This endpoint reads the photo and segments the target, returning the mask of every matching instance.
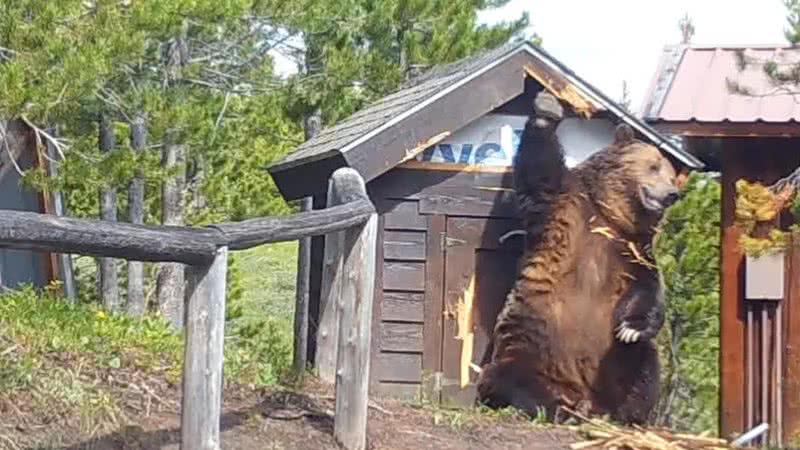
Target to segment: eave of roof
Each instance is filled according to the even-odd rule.
[[[789,65],[800,63],[800,48],[777,45],[709,46],[680,45],[665,47],[642,106],[642,115],[646,121],[663,130],[668,129],[685,135],[746,136],[770,136],[799,135],[800,107],[791,94],[775,92],[776,87],[763,70],[765,61],[773,60]],[[731,88],[734,84],[751,91],[753,95],[745,95]]]

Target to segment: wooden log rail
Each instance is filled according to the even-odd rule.
[[[374,206],[368,198],[363,178],[354,169],[342,168],[333,173],[330,182],[331,197],[327,209],[309,211],[285,217],[260,218],[234,223],[216,224],[201,228],[146,225],[62,217],[23,211],[0,210],[0,247],[47,252],[127,259],[133,261],[188,263],[186,295],[186,319],[182,399],[181,450],[217,450],[221,448],[220,429],[227,258],[230,250],[242,250],[269,243],[295,240],[305,237],[327,235],[337,244],[326,257],[336,261],[335,270],[326,274],[336,289],[335,305],[338,324],[337,340],[336,401],[334,434],[337,441],[348,450],[366,449],[366,428],[370,335],[377,237],[377,217]]]

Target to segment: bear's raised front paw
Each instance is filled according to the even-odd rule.
[[[541,90],[537,95],[534,101],[534,110],[537,116],[537,117],[559,122],[563,117],[563,108],[557,99],[551,94],[545,90]]]
[[[634,343],[639,341],[642,336],[642,332],[636,329],[627,321],[623,321],[617,328],[616,333],[616,338],[624,343]]]

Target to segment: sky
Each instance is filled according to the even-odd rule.
[[[481,13],[480,19],[489,23],[517,16],[525,9],[530,13],[531,30],[542,37],[542,47],[581,77],[615,100],[621,99],[623,80],[627,81],[632,110],[638,112],[655,70],[664,45],[680,43],[681,37],[679,21],[687,12],[694,23],[695,31],[691,43],[698,45],[787,45],[783,32],[786,27],[786,10],[781,0],[513,0],[502,9]]]
[[[524,11],[529,11],[531,30],[540,36],[545,50],[570,68],[581,77],[615,100],[621,99],[623,81],[627,82],[633,111],[638,112],[664,46],[681,42],[679,21],[687,12],[694,23],[695,31],[691,43],[698,45],[787,45],[783,32],[786,26],[786,11],[782,0],[512,0],[501,9],[480,12],[479,21],[489,23],[517,17]],[[294,64],[281,57],[276,57],[276,70],[284,73],[295,70]]]

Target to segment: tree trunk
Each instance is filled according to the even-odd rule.
[[[295,373],[302,378],[306,369],[308,360],[308,341],[310,285],[311,249],[311,237],[299,238],[298,247],[296,284],[296,297],[294,323],[294,341],[293,368]],[[309,105],[309,112],[304,119],[304,127],[305,139],[309,140],[318,135],[322,127],[321,111],[319,107]],[[318,60],[318,49],[313,38],[306,37],[305,73],[308,77],[322,70]],[[313,209],[312,197],[306,197],[301,202],[300,209],[302,213]]]
[[[175,132],[170,132],[162,152],[162,167],[168,171],[178,170],[175,176],[167,178],[162,185],[162,225],[180,226],[184,224],[182,195],[184,186],[185,174],[183,169],[184,159],[184,148],[176,143]],[[176,329],[181,329],[183,325],[184,311],[184,290],[185,268],[183,264],[177,263],[163,263],[159,265],[157,277],[157,295],[160,314]]]
[[[146,308],[144,290],[144,268],[142,262],[134,261],[128,261],[128,282],[127,313],[132,316],[138,317],[143,315]],[[129,221],[134,224],[142,224],[144,220],[144,174],[142,169],[138,168],[129,187]],[[140,155],[145,151],[146,141],[146,127],[144,115],[139,115],[131,122],[131,146],[134,152]]]
[[[119,294],[116,260],[112,258],[100,257],[98,261],[98,273],[101,297],[106,311],[119,311],[121,304]],[[111,186],[100,190],[100,219],[107,221],[117,221],[116,189]],[[115,138],[113,124],[107,115],[102,116],[99,126],[99,150],[105,154],[112,152],[115,147]]]

